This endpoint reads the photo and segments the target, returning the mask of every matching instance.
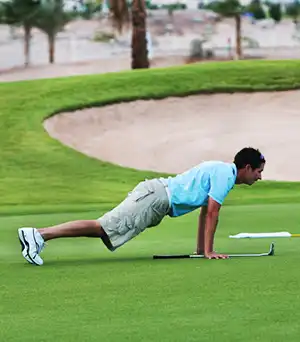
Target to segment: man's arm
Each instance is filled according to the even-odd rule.
[[[205,224],[204,248],[204,254],[206,258],[212,259],[227,258],[228,256],[221,254],[215,253],[213,249],[214,239],[215,232],[217,227],[221,205],[210,197],[209,197],[207,210]]]
[[[197,245],[196,254],[204,254],[204,245],[205,229],[205,225],[207,210],[207,206],[203,206],[200,210],[200,212],[198,220],[198,226],[197,241]]]

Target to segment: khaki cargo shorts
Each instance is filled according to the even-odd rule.
[[[142,232],[147,228],[158,225],[169,211],[170,208],[168,192],[166,187],[161,180],[156,179],[142,181],[138,184],[119,205],[99,218],[97,219],[108,236],[113,247],[109,250],[113,251]]]

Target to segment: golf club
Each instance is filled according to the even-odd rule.
[[[254,257],[271,256],[275,254],[275,246],[273,242],[272,242],[270,246],[269,251],[264,253],[236,254],[230,254],[227,256],[232,257]],[[184,254],[180,255],[153,255],[153,259],[173,259],[192,258],[204,258],[204,255],[188,254]]]

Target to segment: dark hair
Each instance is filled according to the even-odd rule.
[[[234,164],[236,165],[237,169],[241,169],[245,167],[245,166],[249,164],[253,170],[260,167],[262,163],[265,163],[265,159],[264,157],[258,149],[255,149],[251,147],[246,147],[241,150],[235,155],[234,160]]]

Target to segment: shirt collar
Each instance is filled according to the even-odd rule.
[[[235,164],[236,163],[232,163],[232,168],[233,174],[235,177],[236,179],[237,175],[237,168]]]

